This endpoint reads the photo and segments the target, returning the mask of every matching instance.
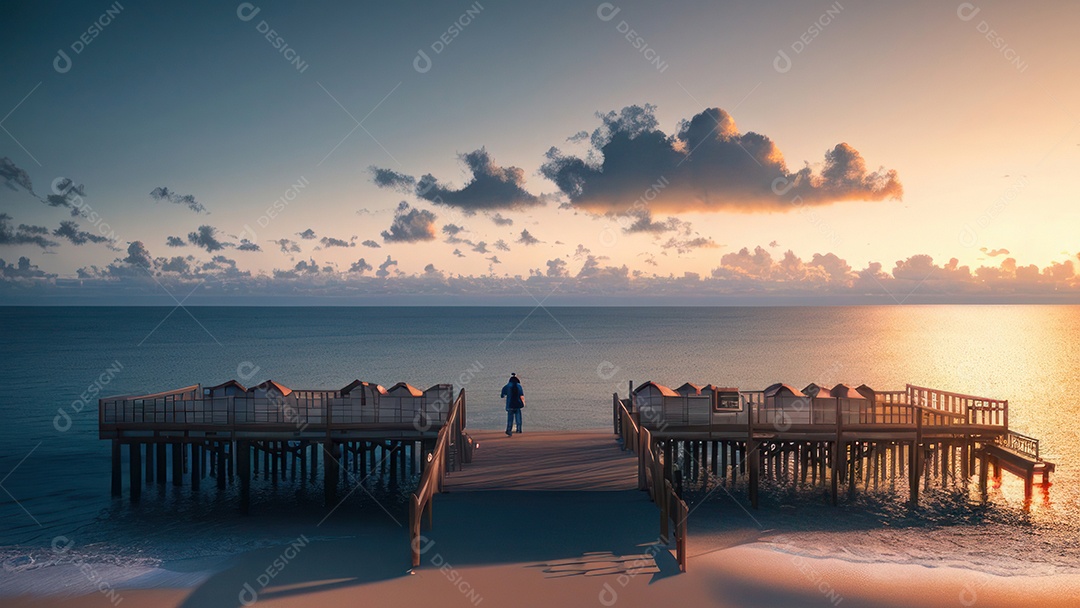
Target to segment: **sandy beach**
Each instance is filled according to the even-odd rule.
[[[657,545],[658,511],[645,494],[634,489],[635,456],[619,449],[608,433],[528,433],[511,438],[481,431],[475,462],[451,480],[445,493],[436,497],[433,528],[424,532],[421,567],[409,569],[407,532],[389,517],[358,522],[355,540],[313,540],[299,530],[297,543],[253,551],[219,563],[175,563],[115,585],[112,594],[99,592],[8,598],[11,606],[233,606],[257,604],[271,606],[435,605],[442,606],[654,606],[658,605],[729,606],[1007,607],[1033,603],[1042,606],[1072,606],[1080,592],[1080,573],[1049,576],[997,576],[971,569],[808,557],[742,534],[694,534],[695,520],[691,516],[688,571],[680,574],[671,548]],[[536,470],[536,476],[522,475],[521,470]]]

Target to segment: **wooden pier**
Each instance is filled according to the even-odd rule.
[[[640,452],[643,482],[652,461],[662,462],[663,478],[673,482],[678,493],[684,483],[710,475],[715,480],[746,478],[750,503],[757,508],[761,477],[829,487],[833,504],[838,502],[839,488],[846,484],[853,494],[860,482],[865,486],[906,477],[910,503],[917,506],[921,488],[929,488],[934,477],[944,486],[956,482],[965,487],[978,469],[978,487],[985,498],[989,469],[997,477],[1003,469],[1025,480],[1025,507],[1030,503],[1036,478],[1046,487],[1055,465],[1040,458],[1038,440],[1011,431],[1008,426],[1008,402],[909,385],[902,391],[876,391],[864,385],[856,388],[841,384],[829,389],[812,384],[802,390],[778,383],[760,392],[686,384],[674,390],[650,381],[630,391],[628,399],[613,395],[614,429],[625,445]],[[651,443],[643,445],[639,436],[647,432]]]
[[[130,501],[139,502],[143,483],[179,486],[187,485],[196,492],[205,478],[212,478],[220,490],[237,481],[240,487],[240,509],[249,510],[251,477],[262,473],[264,479],[316,481],[321,463],[325,503],[330,507],[337,501],[338,489],[372,476],[386,481],[391,487],[413,475],[422,475],[432,461],[441,431],[458,439],[447,443],[437,461],[446,468],[460,468],[463,457],[460,449],[466,417],[464,391],[454,398],[452,385],[441,384],[422,391],[401,382],[388,390],[376,384],[356,381],[338,390],[293,390],[269,380],[248,389],[234,380],[211,388],[199,385],[148,395],[110,397],[99,400],[99,438],[112,441],[112,495],[121,496],[123,483],[122,454],[127,449]]]

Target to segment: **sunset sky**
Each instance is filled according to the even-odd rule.
[[[243,295],[267,290],[356,289],[353,293],[468,292],[469,287],[438,288],[457,275],[513,281],[535,274],[576,284],[605,275],[627,290],[660,277],[697,273],[706,292],[755,292],[803,282],[839,292],[899,297],[928,279],[943,292],[1015,291],[1009,283],[1039,284],[1041,293],[1080,293],[1072,267],[1080,248],[1074,171],[1080,156],[1080,92],[1073,32],[1080,7],[1069,3],[687,2],[398,2],[359,6],[332,3],[212,2],[149,6],[123,1],[58,7],[45,3],[15,2],[0,25],[6,75],[0,90],[0,201],[4,300],[83,292],[103,299],[131,287],[187,293],[203,283]],[[802,266],[782,263],[789,250]]]

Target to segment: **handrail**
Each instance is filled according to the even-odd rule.
[[[1039,439],[1011,431],[1006,434],[995,438],[995,444],[1001,447],[1033,458],[1038,461],[1042,461],[1039,450]]]
[[[465,400],[465,390],[461,389],[447,416],[447,422],[440,428],[433,452],[431,461],[427,462],[416,490],[410,496],[410,545],[412,557],[412,566],[417,567],[420,563],[420,536],[422,515],[426,513],[428,521],[428,528],[432,527],[432,506],[434,494],[442,492],[444,480],[449,468],[448,455],[452,444],[456,446],[454,469],[460,469],[463,459],[464,442]]]
[[[689,510],[684,500],[680,498],[673,488],[672,480],[667,477],[663,460],[651,432],[636,420],[624,401],[620,400],[616,392],[613,396],[613,414],[616,431],[620,437],[623,449],[629,449],[637,453],[639,472],[639,490],[645,490],[660,509],[661,519],[661,529],[660,538],[662,542],[668,542],[669,521],[674,523],[676,550],[676,557],[681,571],[685,573],[687,565],[687,522],[689,515]]]

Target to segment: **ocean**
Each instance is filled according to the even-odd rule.
[[[812,492],[797,496],[781,487],[765,494],[757,523],[747,523],[745,494],[712,493],[690,525],[725,538],[744,528],[752,538],[778,528],[788,543],[807,554],[833,554],[841,547],[855,559],[969,564],[1006,573],[1027,563],[1028,572],[1047,573],[1080,565],[1073,539],[1080,528],[1078,424],[1080,417],[1080,306],[886,306],[878,307],[579,307],[168,308],[58,307],[0,307],[0,346],[6,354],[0,370],[0,533],[0,596],[32,588],[28,574],[82,562],[98,564],[124,580],[159,572],[163,564],[187,564],[193,572],[246,550],[296,539],[300,523],[322,519],[321,489],[298,482],[254,481],[251,517],[239,516],[233,487],[221,493],[209,482],[194,497],[189,488],[147,487],[138,506],[109,493],[109,443],[97,438],[96,398],[236,380],[248,384],[270,378],[292,388],[340,388],[356,378],[388,386],[403,380],[422,389],[440,382],[466,389],[470,428],[496,429],[506,421],[498,391],[512,371],[521,376],[527,400],[525,431],[611,428],[611,393],[650,380],[674,387],[689,381],[759,390],[775,382],[867,385],[882,390],[903,389],[906,383],[1010,400],[1010,427],[1040,439],[1043,457],[1058,464],[1051,489],[1024,511],[1022,484],[1008,475],[987,506],[955,493],[929,496],[921,512],[909,513],[888,492],[861,496],[834,508]],[[358,495],[319,534],[329,538],[349,538],[351,517],[386,517]],[[999,557],[982,557],[988,538],[1002,545]]]

